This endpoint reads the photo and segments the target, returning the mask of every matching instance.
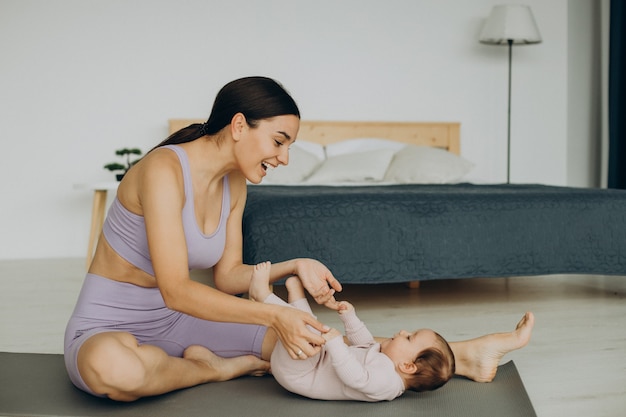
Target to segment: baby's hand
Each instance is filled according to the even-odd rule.
[[[330,340],[335,338],[339,336],[342,336],[340,332],[336,329],[335,328],[331,328],[328,332],[322,334],[322,336],[326,341],[330,341]]]
[[[345,312],[353,311],[354,309],[353,305],[350,303],[346,301],[342,301],[338,302],[338,312],[341,314]]]

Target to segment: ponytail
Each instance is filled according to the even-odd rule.
[[[228,83],[218,92],[209,118],[205,124],[194,123],[172,134],[154,148],[166,145],[187,143],[207,135],[215,135],[231,123],[232,118],[238,113],[242,113],[250,127],[255,128],[261,120],[283,115],[294,115],[300,118],[300,113],[296,103],[286,90],[277,81],[264,77],[246,77]]]

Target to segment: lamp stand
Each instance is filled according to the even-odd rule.
[[[511,78],[512,56],[512,50],[513,40],[508,38],[508,45],[509,51],[508,58],[508,101],[507,124],[507,184],[510,184],[510,170],[511,148],[511,84]]]
[[[494,5],[490,14],[484,25],[478,40],[482,43],[494,45],[508,45],[508,102],[507,125],[507,184],[510,184],[511,146],[511,112],[512,58],[512,50],[513,44],[522,44],[526,45],[540,43],[542,40],[533,16],[530,7],[522,5],[507,5]]]

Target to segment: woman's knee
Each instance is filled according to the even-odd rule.
[[[139,347],[135,338],[129,333],[102,333],[93,336],[84,343],[78,354],[78,368],[82,378],[89,388],[98,394],[103,394],[115,399],[122,399],[133,400],[133,396],[128,394],[139,390],[146,380],[147,370],[137,352]]]

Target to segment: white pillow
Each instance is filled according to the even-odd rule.
[[[285,166],[279,166],[273,169],[268,169],[266,175],[263,179],[262,184],[273,185],[291,184],[300,183],[312,174],[318,166],[322,163],[322,159],[312,153],[305,150],[300,146],[296,146],[297,142],[290,146],[289,155],[289,163]]]
[[[474,168],[474,164],[461,157],[439,148],[425,146],[409,145],[397,152],[392,160],[384,178],[385,181],[397,183],[411,183],[424,184],[429,183],[436,184],[453,183],[457,182]]]
[[[305,182],[307,184],[327,184],[349,182],[365,182],[380,181],[384,178],[385,174],[394,155],[395,151],[388,149],[382,149],[380,150],[343,154],[332,157],[328,157],[323,163]]]
[[[326,145],[326,157],[332,157],[344,154],[377,150],[388,149],[394,151],[394,152],[399,150],[406,146],[406,144],[386,139],[372,138],[357,138],[353,139],[350,139],[337,142]]]
[[[318,159],[323,160],[326,158],[324,145],[304,140],[299,139],[290,146],[290,150],[293,150],[295,148],[299,148],[308,152],[316,156]]]

